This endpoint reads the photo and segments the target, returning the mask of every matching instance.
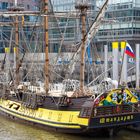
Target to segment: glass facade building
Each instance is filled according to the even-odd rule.
[[[60,12],[65,11],[75,11],[75,4],[78,0],[51,0],[54,7],[54,10],[57,11],[62,11]],[[95,10],[96,0],[80,0],[82,2],[86,2],[90,5],[90,9]]]
[[[39,0],[17,0],[18,5],[22,6],[26,9],[24,10],[36,10],[36,5],[37,7],[36,2]],[[0,0],[0,11],[4,11],[8,9],[6,8],[14,5],[14,1],[16,0]]]
[[[105,18],[103,23],[102,23],[98,32],[96,35],[95,41],[97,50],[100,57],[101,62],[104,62],[104,45],[107,45],[109,53],[108,54],[108,59],[110,67],[112,66],[113,56],[114,58],[112,51],[112,42],[119,42],[119,54],[118,56],[119,66],[120,66],[122,59],[121,43],[120,42],[125,41],[129,43],[133,50],[136,55],[136,44],[140,44],[140,1],[138,0],[110,0],[109,3],[108,8],[105,14]],[[129,57],[127,57],[127,65],[128,75],[132,75],[132,73],[135,73],[135,69],[131,70],[130,69],[130,68],[135,67],[135,61],[133,58]],[[99,4],[103,1],[101,0],[98,4]],[[121,71],[120,68],[119,71]]]
[[[52,0],[52,3],[54,7],[54,11],[62,11],[60,12],[65,11],[71,11],[75,10],[75,0]]]
[[[51,0],[53,7],[54,11],[57,12],[68,12],[67,17],[63,18],[57,18],[58,20],[57,19],[59,26],[59,30],[58,32],[58,27],[54,26],[52,29],[51,27],[50,34],[51,32],[50,37],[51,41],[55,42],[53,43],[51,42],[52,46],[51,44],[52,51],[57,52],[58,52],[58,48],[59,50],[61,40],[59,40],[60,38],[60,31],[63,36],[64,34],[64,41],[62,47],[62,51],[67,52],[72,52],[76,50],[76,48],[72,48],[71,45],[72,44],[74,44],[80,41],[81,39],[81,29],[78,27],[82,26],[80,24],[79,18],[70,18],[70,14],[73,13],[80,12],[75,10],[75,5],[77,1],[78,0]],[[90,2],[90,10],[95,10],[96,1],[94,0],[84,0],[88,2],[88,5]],[[82,2],[83,0],[82,0],[80,1]],[[52,23],[51,26],[53,25]],[[93,16],[92,14],[91,16]]]
[[[98,51],[102,51],[101,47],[105,44],[109,44],[109,50],[111,50],[111,42],[114,41],[120,41],[125,40],[127,41],[134,46],[133,44],[138,43],[140,42],[140,1],[138,0],[110,0],[109,3],[108,8],[105,14],[105,20],[101,25],[99,30],[95,38],[96,45],[100,47],[97,48]],[[61,46],[63,52],[75,51],[75,48],[70,47],[71,45],[76,43],[80,41],[81,39],[81,27],[79,19],[74,18],[70,18],[70,14],[74,12],[77,12],[75,8],[75,4],[78,0],[51,0],[49,4],[50,4],[49,7],[53,9],[54,12],[68,12],[67,16],[62,18],[57,16],[49,20],[49,31],[50,51],[53,52],[58,52],[58,51]],[[92,22],[98,8],[101,4],[102,5],[105,0],[84,0],[91,4],[90,5],[91,15],[89,18],[90,23],[87,23],[87,27]],[[37,6],[35,5],[38,0],[23,0],[18,0],[19,4],[23,4],[23,1],[24,1],[24,7],[28,10],[36,10]],[[12,5],[13,1],[14,0],[0,0],[0,10],[2,11],[7,10],[7,7]],[[4,18],[5,22],[9,18]],[[30,20],[34,20],[31,16]],[[3,19],[3,17],[0,18]],[[30,6],[33,5],[35,6]]]
[[[140,42],[140,1],[138,0],[110,0],[109,3],[108,8],[105,14],[105,20],[101,25],[99,31],[96,36],[94,41],[96,42],[97,46],[99,46],[97,50],[103,50],[99,47],[101,46],[101,48],[104,44],[108,44],[111,49],[111,42],[114,41],[121,41],[123,40],[128,41],[133,47],[135,43]],[[52,0],[52,3],[54,7],[55,11],[74,11],[75,9],[75,0]],[[90,2],[92,6],[92,8],[90,9],[98,11],[98,7],[103,4],[103,2],[106,0],[98,0],[97,2],[94,0],[89,0],[89,4]],[[75,35],[74,32],[72,32],[72,28],[71,28],[71,30],[68,30],[67,35],[71,35],[71,36],[75,37],[76,33]],[[65,20],[62,24],[60,21],[60,25],[65,25]],[[70,27],[72,27],[75,25],[76,25],[75,23]],[[77,27],[76,26],[74,30],[76,30]],[[70,33],[68,32],[71,31]]]
[[[101,26],[99,31],[96,37],[97,43],[98,45],[105,44],[106,42],[119,41],[123,41],[123,40],[127,41],[133,46],[135,46],[135,43],[140,43],[140,1],[138,0],[112,0],[114,1],[110,1],[108,8],[108,9],[105,14],[105,22]]]
[[[2,22],[2,25],[0,27],[0,52],[4,52],[4,48],[8,46],[9,46],[9,42],[11,33],[11,30],[12,26],[9,26],[9,23],[14,23],[14,18],[9,16],[0,16],[0,22]],[[37,0],[18,0],[17,3],[18,7],[20,7],[24,8],[25,11],[33,11],[37,10]],[[13,0],[0,0],[0,11],[3,12],[8,11],[8,8],[13,7],[15,3],[15,1]],[[34,20],[36,19],[31,16],[24,16],[24,21],[31,22],[36,21]],[[23,29],[25,34],[29,37],[30,37],[30,33],[28,32],[31,32],[29,27],[26,27]],[[21,17],[19,17],[20,22],[21,21]],[[32,31],[32,28],[31,29]]]

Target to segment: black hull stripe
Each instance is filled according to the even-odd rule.
[[[140,121],[135,121],[131,122],[124,123],[118,124],[112,124],[104,126],[96,126],[92,127],[91,125],[91,127],[87,127],[88,129],[92,129],[105,128],[112,127],[125,126],[133,124],[140,123]]]

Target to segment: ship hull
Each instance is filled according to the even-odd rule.
[[[124,127],[128,125],[135,124],[139,122],[140,114],[138,113],[127,113],[122,115],[120,114],[114,115],[110,115],[105,117],[103,116],[99,117],[81,118],[79,117],[80,111],[63,111],[58,109],[58,110],[47,109],[39,108],[35,110],[34,109],[30,109],[17,102],[8,100],[1,99],[0,104],[0,110],[1,114],[2,114],[13,120],[27,124],[40,127],[47,130],[55,131],[65,133],[87,134],[92,135],[97,135],[102,132],[110,132],[110,130],[114,130],[116,134],[120,128]]]
[[[90,119],[89,128],[89,129],[104,128],[118,127],[130,125],[137,124],[139,121],[140,123],[140,113],[128,113],[124,114],[110,115],[107,116],[97,117],[95,117]]]
[[[35,121],[31,121],[27,120],[17,117],[14,116],[9,114],[10,113],[6,113],[5,111],[0,111],[0,114],[11,120],[15,121],[17,123],[22,123],[26,125],[32,125],[30,126],[36,127],[47,130],[47,131],[51,131],[63,133],[67,133],[78,134],[83,134],[84,130],[82,129],[75,129],[69,128],[71,129],[67,128],[63,128],[52,126],[54,127],[47,125],[41,124],[36,122],[36,119]]]
[[[66,133],[86,133],[86,129],[88,124],[88,119],[86,118],[78,118],[79,111],[70,111],[52,110],[39,108],[37,109],[36,110],[27,108],[21,105],[20,103],[1,99],[0,108],[0,110],[1,114],[13,120],[14,120],[28,124],[39,126],[39,127],[44,128],[47,130],[51,130]],[[17,111],[15,108],[15,105],[19,105],[20,106]],[[9,107],[11,106],[12,103],[13,105],[13,107]]]

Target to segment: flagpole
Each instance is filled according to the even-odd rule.
[[[122,72],[124,61],[125,54],[126,48],[126,41],[125,43],[125,47],[124,48],[122,60],[121,71],[119,78],[118,85],[122,85],[121,84],[120,81],[121,83]],[[121,49],[122,49],[122,48],[121,47]]]

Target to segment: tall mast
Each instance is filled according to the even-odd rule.
[[[15,19],[15,49],[14,47],[15,61],[14,59],[15,63],[15,85],[18,86],[19,84],[19,24],[18,17],[16,14]],[[14,12],[18,11],[22,11],[25,9],[23,7],[19,7],[17,3],[17,0],[14,0],[14,6],[8,8],[9,11],[16,11]]]
[[[48,0],[44,0],[44,14],[45,12],[46,16],[44,16],[44,22],[45,36],[45,86],[46,94],[48,94],[49,88],[49,54],[48,56],[49,51],[48,44],[49,46],[48,40],[49,42],[48,37],[49,39],[48,28],[48,15],[47,17],[48,11]]]
[[[81,94],[84,94],[84,76],[85,62],[85,58],[84,60],[85,56],[85,50],[86,52],[85,48],[86,30],[86,16],[87,10],[89,7],[86,1],[86,0],[85,1],[77,0],[77,4],[76,4],[75,8],[80,10],[81,14],[82,28],[82,40],[81,53],[81,57],[80,72],[80,86]]]
[[[18,23],[18,17],[16,14],[15,19],[15,46],[14,50],[15,58],[15,63],[14,61],[15,65],[15,85],[18,86],[19,84],[19,73],[18,69],[19,63],[19,47],[18,49],[19,45],[19,38]],[[17,6],[17,0],[14,1],[14,6],[10,9],[13,11],[19,11],[19,8]]]
[[[16,52],[14,52],[16,56],[16,65],[15,74],[16,78],[15,76],[15,82],[16,86],[19,85],[19,71],[17,70],[19,66],[19,47],[18,49],[19,45],[19,37],[18,24],[18,16],[16,16],[15,19],[15,43],[16,45],[14,51]]]

